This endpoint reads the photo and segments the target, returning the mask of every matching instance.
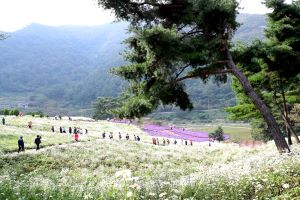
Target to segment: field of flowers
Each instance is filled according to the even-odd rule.
[[[21,133],[27,129],[21,126],[29,119],[33,121],[33,133],[53,134],[47,131],[52,124],[58,126],[63,123],[67,126],[75,125],[90,130],[85,142],[70,143],[66,140],[63,145],[58,145],[46,147],[39,151],[31,150],[18,154],[5,153],[0,154],[0,199],[68,199],[72,200],[83,199],[233,199],[297,199],[300,195],[300,146],[292,146],[292,153],[280,155],[278,154],[273,142],[256,148],[242,148],[235,144],[227,143],[213,143],[210,147],[206,142],[191,146],[177,145],[159,146],[150,144],[151,137],[133,125],[117,124],[108,122],[58,121],[47,119],[38,119],[26,118],[16,122],[11,122],[9,126],[4,128],[0,125],[0,138],[9,129],[15,129],[9,133],[24,136],[32,133]],[[115,134],[114,139],[101,139],[100,134],[104,130],[108,132],[112,131],[130,134],[130,140],[118,139]],[[142,142],[132,140],[133,134],[141,136]],[[64,137],[59,132],[54,134]]]
[[[203,132],[187,130],[184,128],[179,128],[172,126],[162,126],[150,124],[146,124],[145,126],[144,124],[143,130],[150,135],[156,137],[161,137],[170,138],[187,140],[191,140],[197,142],[202,142],[209,141],[209,135],[207,132]],[[230,138],[229,135],[224,134],[224,140],[228,140]]]

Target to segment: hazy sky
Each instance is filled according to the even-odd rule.
[[[0,30],[5,31],[14,31],[32,23],[37,23],[54,26],[65,25],[97,25],[107,23],[113,21],[114,18],[109,11],[104,11],[97,6],[97,0],[0,0]],[[239,12],[248,13],[256,13],[263,14],[267,12],[267,9],[261,3],[262,0],[240,0],[240,6],[244,9]]]

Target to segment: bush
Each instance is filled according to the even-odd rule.
[[[3,111],[3,115],[7,116],[8,114],[9,116],[10,110],[8,109],[4,109]]]
[[[224,132],[221,126],[219,126],[214,132],[210,133],[209,132],[209,137],[213,139],[214,140],[220,141],[224,141]]]
[[[16,109],[12,110],[13,115],[12,113],[12,115],[19,116],[20,112],[18,109]]]
[[[254,140],[267,142],[268,141],[272,140],[272,137],[265,122],[259,119],[255,120],[252,120],[251,123],[252,130],[251,131],[251,135]]]

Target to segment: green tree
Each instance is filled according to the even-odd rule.
[[[93,118],[99,120],[99,119],[101,120],[109,118],[114,118],[113,109],[116,109],[119,105],[120,107],[120,101],[118,98],[108,97],[99,97],[95,103],[93,105],[94,109],[94,113]]]
[[[243,45],[239,44],[234,47],[234,56],[238,66],[246,73],[252,85],[272,110],[275,116],[277,115],[285,126],[289,144],[292,144],[291,135],[295,137],[297,143],[300,142],[291,124],[289,117],[289,106],[300,101],[300,78],[298,74],[300,73],[300,49],[299,45],[300,31],[300,9],[299,4],[295,3],[291,4],[286,4],[280,0],[274,0],[270,1],[266,1],[266,5],[274,10],[268,17],[268,25],[266,31],[266,42],[255,41],[250,45]],[[235,119],[255,119],[255,122],[261,117],[248,97],[243,94],[242,88],[236,79],[233,86],[238,98],[238,105],[227,110],[232,113],[231,117]],[[256,128],[264,134],[266,131],[261,128]],[[251,123],[254,125],[260,124],[259,123]],[[254,132],[257,136],[258,131]],[[259,125],[258,127],[266,127]],[[267,134],[266,138],[270,138]]]
[[[220,126],[213,132],[209,133],[209,138],[213,138],[211,139],[216,140],[220,142],[220,141],[224,141],[224,132],[221,126]]]
[[[19,116],[20,112],[18,109],[13,109],[15,110],[11,110],[13,111],[13,115],[18,116]]]
[[[3,111],[3,115],[7,116],[8,114],[9,116],[10,110],[8,109],[4,109]]]
[[[126,41],[129,47],[126,57],[132,64],[115,69],[114,73],[130,81],[130,91],[132,95],[124,105],[122,115],[130,117],[138,113],[144,115],[149,113],[160,104],[174,104],[184,110],[193,108],[188,95],[185,90],[185,80],[190,79],[199,78],[205,81],[212,77],[218,82],[225,82],[227,79],[227,73],[231,74],[237,78],[243,87],[244,91],[260,112],[273,136],[276,145],[279,151],[289,151],[289,148],[270,110],[256,93],[246,77],[238,68],[235,64],[230,50],[232,37],[238,26],[236,19],[238,3],[234,0],[168,0],[164,1],[156,0],[144,0],[140,1],[128,0],[97,0],[105,9],[113,9],[116,16],[120,19],[130,21],[132,26],[131,29],[132,36]],[[134,111],[130,110],[126,105],[129,105]]]

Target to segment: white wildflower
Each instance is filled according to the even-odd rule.
[[[133,195],[134,194],[130,191],[126,193],[128,194],[126,195],[128,199],[129,198],[133,196]]]
[[[290,187],[290,185],[286,183],[281,186],[286,189]]]
[[[160,194],[159,195],[160,199],[161,198],[165,196],[166,195],[168,194],[164,192]]]

